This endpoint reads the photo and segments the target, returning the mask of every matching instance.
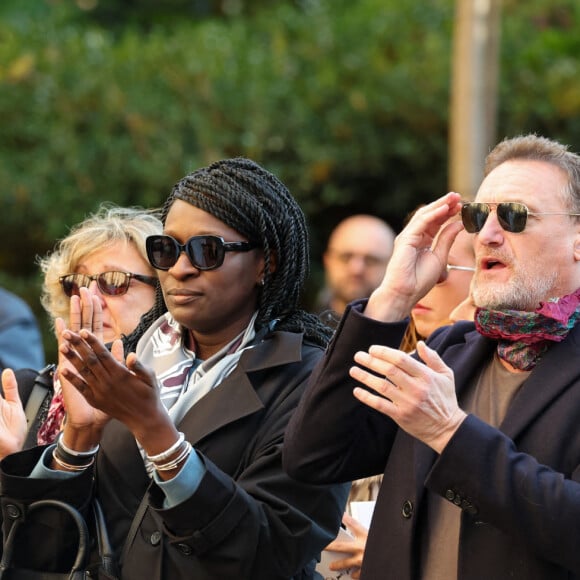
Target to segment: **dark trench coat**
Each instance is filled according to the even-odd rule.
[[[42,447],[9,456],[0,465],[1,498],[5,532],[11,525],[10,513],[34,499],[49,497],[62,498],[86,510],[93,490],[102,504],[114,548],[118,557],[125,545],[121,574],[124,580],[234,579],[265,580],[313,577],[317,555],[337,533],[348,491],[348,485],[320,486],[300,483],[290,478],[282,469],[281,452],[286,425],[300,398],[310,372],[322,355],[322,349],[304,343],[299,333],[276,332],[243,354],[235,370],[188,411],[178,427],[201,455],[208,470],[191,498],[174,507],[163,509],[163,493],[148,477],[134,439],[121,423],[112,420],[106,427],[94,473],[91,469],[65,482],[25,477],[40,457]],[[55,549],[53,540],[75,542],[61,531],[62,521],[56,521],[44,528],[36,526],[21,547],[18,559],[44,566],[54,562]],[[130,527],[143,500],[145,509],[130,534]]]

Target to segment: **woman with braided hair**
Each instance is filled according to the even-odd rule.
[[[330,330],[297,306],[309,266],[307,228],[302,210],[279,179],[252,161],[240,158],[220,161],[187,175],[175,185],[162,209],[163,234],[147,238],[148,261],[158,270],[160,285],[155,305],[132,334],[108,348],[99,340],[100,307],[85,290],[71,300],[70,325],[57,325],[67,420],[56,444],[8,456],[1,464],[2,505],[58,496],[84,510],[93,494],[101,501],[123,579],[241,579],[262,580],[314,578],[316,559],[338,530],[349,484],[326,486],[302,485],[287,476],[281,466],[281,451],[285,428],[301,396],[305,384],[330,337]],[[35,546],[34,558],[40,569],[63,566],[54,554],[68,555],[46,540]],[[31,560],[30,546],[22,546],[21,556]]]

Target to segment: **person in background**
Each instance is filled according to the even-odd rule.
[[[504,140],[487,155],[485,175],[474,202],[462,202],[459,194],[451,192],[418,211],[398,238],[385,278],[368,300],[353,304],[346,312],[338,332],[313,377],[285,435],[284,466],[294,478],[318,484],[353,479],[383,470],[384,476],[368,538],[361,578],[479,579],[548,580],[580,578],[580,432],[578,428],[580,315],[580,156],[559,143],[533,134]],[[458,322],[435,332],[410,355],[398,349],[411,309],[442,277],[453,239],[463,228],[473,236],[477,264],[471,292],[477,308],[473,322]],[[461,213],[461,221],[446,222]]]
[[[323,264],[325,276],[325,285],[320,294],[316,308],[325,323],[334,326],[350,302],[356,299],[365,298],[379,285],[384,275],[387,264],[392,253],[395,236],[395,232],[384,220],[371,215],[357,214],[348,217],[340,222],[330,234],[323,257]]]
[[[99,299],[103,316],[103,338],[106,343],[130,334],[136,327],[142,315],[153,306],[158,275],[147,259],[146,237],[161,233],[163,227],[157,210],[148,210],[136,207],[121,207],[105,202],[94,213],[72,228],[68,235],[57,243],[53,251],[38,260],[43,276],[41,302],[53,322],[60,317],[68,325],[71,296],[79,294],[79,287],[88,287]]]
[[[53,324],[60,317],[68,325],[71,296],[79,296],[80,288],[86,287],[100,304],[104,341],[108,343],[131,333],[137,325],[142,315],[152,307],[155,301],[156,273],[147,259],[145,241],[148,236],[162,233],[162,224],[155,212],[135,207],[124,208],[109,204],[102,204],[97,211],[72,228],[68,235],[58,242],[50,254],[38,259],[43,276],[41,301]],[[12,409],[8,415],[0,411],[0,458],[20,449],[26,437],[26,420],[16,389],[6,391],[6,399],[0,398],[0,410]],[[38,431],[38,444],[53,443],[60,430],[65,413],[60,386],[58,368],[54,375],[54,395],[49,407],[43,405],[34,424],[41,427]],[[1,422],[5,415],[10,417],[11,425]]]
[[[441,279],[421,300],[412,310],[409,325],[401,343],[400,348],[406,352],[414,352],[418,341],[424,339],[437,329],[458,320],[473,320],[475,310],[470,293],[470,287],[475,269],[475,258],[473,246],[473,237],[465,231],[460,231],[450,248],[446,269]],[[382,473],[353,481],[347,504],[347,512],[343,517],[343,525],[352,533],[353,541],[336,539],[326,549],[343,555],[330,564],[330,568],[335,571],[349,569],[352,578],[359,579],[369,529],[355,518],[350,507],[353,502],[361,502],[376,501],[382,480]]]
[[[471,289],[469,295],[460,303],[452,311],[449,316],[450,323],[454,323],[461,320],[473,320],[476,312],[476,307]]]
[[[37,320],[29,305],[18,296],[4,288],[0,288],[0,372],[5,368],[22,369],[20,368],[41,369],[45,363],[44,348]]]
[[[2,504],[57,496],[83,508],[95,493],[103,508],[116,557],[122,556],[122,577],[162,580],[235,578],[241,580],[314,579],[314,565],[321,550],[336,534],[348,492],[348,483],[323,486],[298,483],[287,475],[280,464],[285,428],[301,397],[310,372],[322,356],[332,332],[315,317],[297,307],[309,267],[308,233],[304,214],[283,183],[253,161],[237,158],[219,161],[186,176],[175,185],[162,209],[163,234],[147,238],[148,261],[158,270],[160,286],[155,305],[131,335],[108,349],[101,339],[101,303],[84,288],[72,299],[68,329],[60,319],[57,324],[67,420],[56,444],[11,455],[0,464]],[[45,569],[63,551],[45,541],[51,535],[40,529],[32,564]],[[22,558],[31,559],[30,546],[20,546]],[[66,543],[67,531],[58,530]]]

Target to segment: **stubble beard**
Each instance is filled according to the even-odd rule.
[[[553,272],[548,275],[532,271],[518,269],[513,271],[511,279],[506,283],[496,284],[489,282],[480,282],[478,272],[476,272],[472,288],[474,303],[479,307],[495,310],[508,310],[533,311],[539,307],[541,301],[545,301],[551,298],[558,298],[553,290],[557,285],[558,276],[557,272]]]

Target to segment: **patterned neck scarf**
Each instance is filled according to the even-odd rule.
[[[150,326],[137,345],[136,353],[141,363],[155,371],[160,389],[160,398],[167,409],[175,424],[179,423],[187,411],[200,399],[217,386],[234,370],[244,350],[253,346],[256,334],[254,324],[257,317],[256,311],[247,327],[219,351],[206,360],[202,361],[196,357],[194,344],[188,347],[185,338],[188,332],[167,312]]]
[[[580,318],[580,288],[573,293],[560,298],[540,303],[540,307],[532,312],[511,310],[499,311],[480,308],[476,309],[474,321],[477,329],[482,335],[498,341],[498,354],[500,358],[506,361],[519,370],[532,370],[549,347],[552,342],[562,342]]]
[[[173,319],[170,314],[166,313],[153,323],[140,340],[136,350],[140,362],[154,370],[158,378],[161,400],[176,424],[180,421],[188,410],[201,398],[220,383],[235,367],[244,350],[252,347],[256,334],[255,327],[256,311],[246,329],[211,357],[204,361],[196,358],[194,344],[191,348],[186,345],[186,330]],[[49,408],[47,417],[38,432],[37,441],[39,445],[53,443],[61,429],[65,415],[65,408],[57,371],[54,380],[54,395]]]
[[[150,326],[137,345],[136,353],[141,363],[154,370],[157,377],[161,400],[175,424],[178,425],[190,408],[213,389],[217,387],[235,369],[244,350],[254,347],[256,334],[255,327],[256,311],[246,328],[219,351],[207,359],[202,361],[195,356],[195,344],[186,346],[187,331],[167,312]],[[145,461],[145,466],[149,475],[153,475],[154,467],[140,448]]]

